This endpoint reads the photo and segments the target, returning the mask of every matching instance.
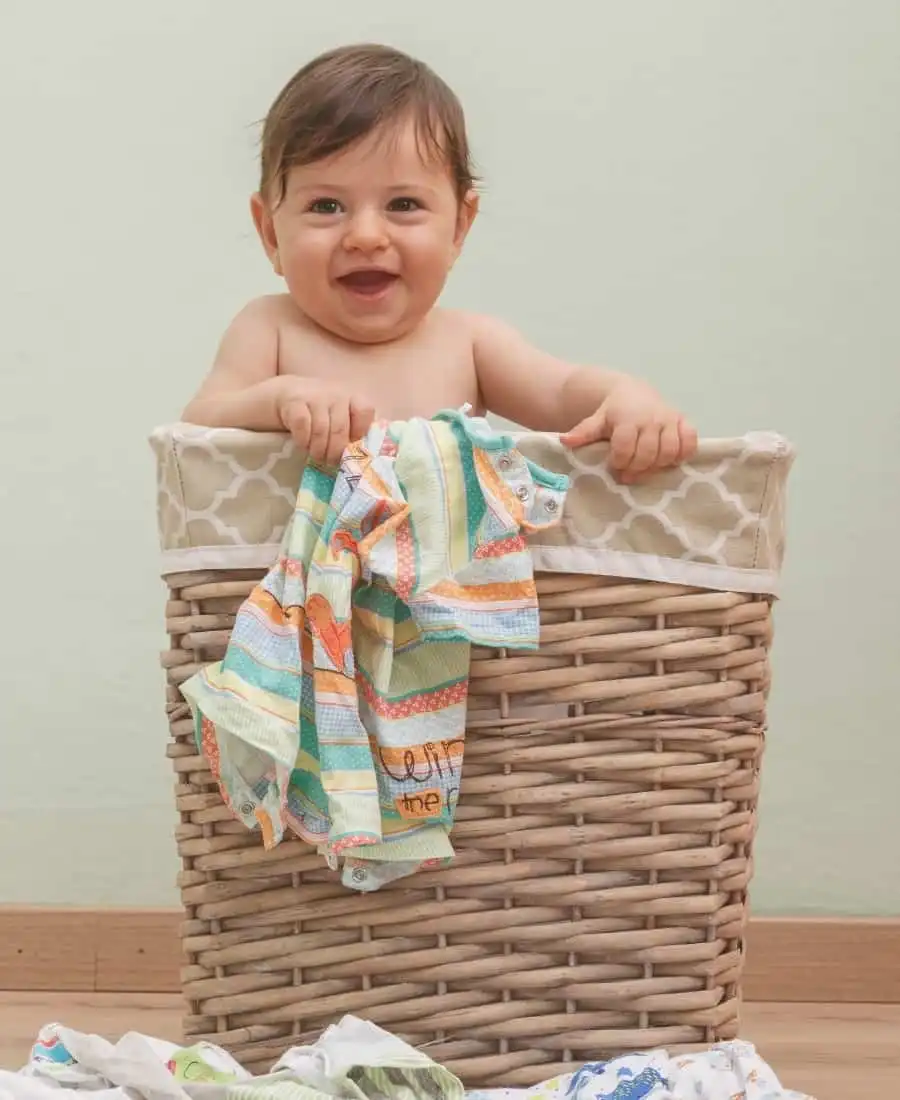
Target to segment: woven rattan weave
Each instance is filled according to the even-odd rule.
[[[259,838],[232,819],[194,745],[191,719],[177,686],[201,666],[222,657],[238,606],[261,574],[231,571],[168,575],[168,706],[179,825],[187,1036],[222,1043],[249,1067],[265,1071],[289,1044],[308,1040],[345,1012],[363,1016],[409,1039],[457,1072],[469,1086],[533,1084],[565,1066],[629,1049],[707,1044],[736,1035],[746,904],[763,744],[771,602],[766,597],[582,575],[538,574],[543,638],[539,653],[473,652],[465,769],[453,841],[458,856],[450,868],[408,878],[373,894],[358,895],[342,887],[314,850],[294,839],[266,853]]]

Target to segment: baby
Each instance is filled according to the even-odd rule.
[[[374,419],[407,419],[469,404],[478,416],[490,411],[530,429],[557,432],[570,449],[609,439],[611,466],[626,483],[692,456],[697,434],[648,384],[612,371],[566,363],[530,345],[517,331],[493,317],[441,309],[435,305],[477,215],[478,201],[462,107],[451,89],[424,64],[390,47],[366,45],[336,49],[300,69],[277,97],[263,125],[260,190],[251,198],[251,211],[262,245],[288,293],[255,299],[238,314],[223,337],[209,375],[183,414],[186,422],[289,433],[314,462],[336,466],[348,442],[361,439]]]

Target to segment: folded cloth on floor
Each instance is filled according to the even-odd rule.
[[[59,1100],[60,1091],[89,1092],[92,1100],[133,1100],[136,1095],[151,1100],[185,1100],[184,1083],[222,1085],[254,1080],[252,1075],[224,1050],[211,1044],[201,1043],[188,1047],[133,1032],[126,1034],[114,1045],[98,1035],[87,1035],[54,1022],[42,1028],[33,1047],[27,1064],[19,1074],[0,1072],[0,1099],[12,1100]]]
[[[116,1044],[54,1024],[43,1029],[26,1068],[19,1074],[0,1073],[0,1097],[16,1100],[60,1100],[59,1090],[90,1091],[91,1100],[133,1100],[135,1095],[154,1100],[324,1100],[331,1097],[371,1100],[463,1100],[464,1090],[458,1078],[420,1052],[372,1023],[348,1016],[325,1031],[313,1047],[295,1047],[286,1052],[266,1076],[253,1077],[223,1050],[205,1042],[186,1048],[135,1033],[127,1034]]]
[[[336,1097],[354,1100],[718,1100],[813,1100],[782,1087],[775,1074],[748,1043],[722,1043],[703,1053],[673,1056],[661,1050],[587,1064],[581,1069],[529,1089],[494,1089],[466,1092],[458,1078],[419,1051],[371,1023],[349,1016],[326,1030],[314,1045],[289,1049],[266,1076],[253,1077],[223,1050],[205,1042],[186,1048],[132,1032],[115,1044],[54,1024],[43,1028],[26,1067],[18,1073],[0,1071],[0,1100],[61,1100],[61,1093],[90,1092],[90,1100],[325,1100]]]
[[[494,1089],[467,1093],[467,1100],[814,1100],[797,1092],[784,1089],[773,1071],[759,1056],[750,1044],[730,1041],[700,1053],[671,1056],[664,1050],[625,1056],[605,1062],[588,1063],[576,1072],[556,1078],[530,1089]]]
[[[441,865],[453,855],[449,839],[462,767],[470,644],[533,650],[538,644],[539,618],[531,558],[523,535],[559,522],[568,481],[527,461],[509,437],[495,433],[486,420],[451,411],[433,418],[374,425],[362,441],[348,448],[336,474],[308,465],[276,564],[240,608],[224,660],[189,679],[181,688],[194,714],[197,739],[233,813],[250,828],[260,828],[267,848],[279,843],[287,827],[320,849],[332,867],[342,866],[345,885],[369,891],[426,865]]]

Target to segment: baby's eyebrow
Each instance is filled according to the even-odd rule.
[[[345,197],[356,189],[351,185],[342,185],[322,180],[309,182],[295,180],[289,185],[287,193],[289,197],[307,198],[311,196],[320,197]],[[432,198],[438,194],[437,189],[423,182],[408,181],[386,186],[384,192],[392,195],[405,194],[416,194],[425,195]]]
[[[426,184],[419,182],[406,182],[390,186],[388,190],[396,192],[403,191],[416,191],[434,193],[434,188]]]
[[[346,189],[333,183],[319,182],[312,183],[295,183],[291,189],[293,192],[313,192],[333,194],[340,193]]]

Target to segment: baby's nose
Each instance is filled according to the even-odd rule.
[[[366,251],[370,251],[385,247],[389,244],[384,218],[376,211],[369,209],[357,212],[348,222],[344,240],[345,247],[349,250],[356,249]]]

